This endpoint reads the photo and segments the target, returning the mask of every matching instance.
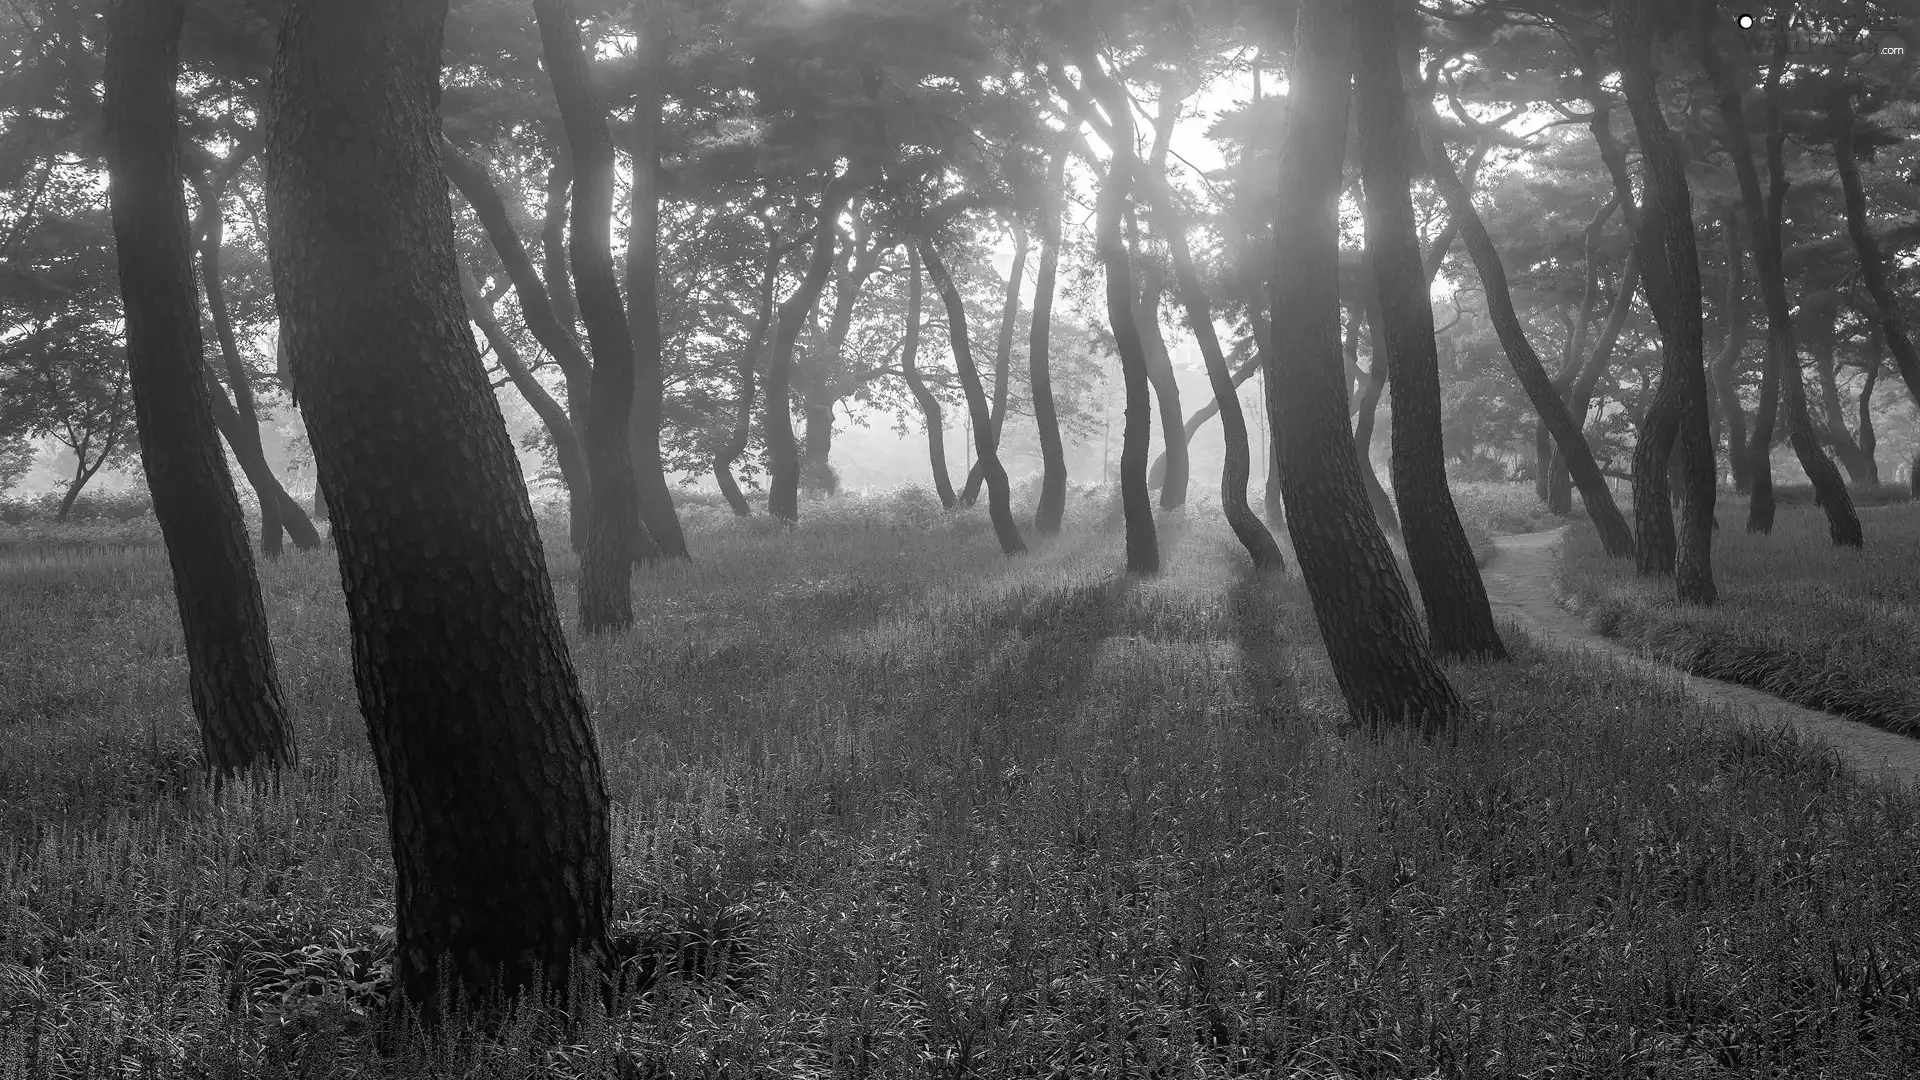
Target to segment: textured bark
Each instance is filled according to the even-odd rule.
[[[1727,329],[1721,350],[1710,371],[1719,406],[1718,413],[1725,432],[1730,466],[1736,491],[1748,491],[1751,486],[1749,463],[1745,452],[1747,425],[1738,392],[1737,369],[1745,338],[1746,325],[1743,246],[1741,233],[1736,216],[1729,214],[1723,223],[1728,271],[1727,288],[1723,303]]]
[[[793,359],[798,339],[833,270],[838,231],[837,219],[861,184],[850,174],[832,178],[821,194],[807,268],[793,294],[779,305],[765,386],[763,410],[763,432],[769,456],[769,514],[783,521],[797,521],[800,468],[799,448],[793,433],[791,410]]]
[[[635,348],[610,254],[610,222],[614,183],[614,149],[602,108],[592,92],[580,29],[568,0],[534,0],[544,62],[562,118],[575,177],[570,216],[570,264],[581,313],[593,351],[592,386],[583,438],[588,465],[592,504],[578,583],[581,627],[589,633],[617,631],[632,627],[631,563],[661,554],[642,522],[629,435],[634,396]]]
[[[268,109],[267,190],[275,293],[291,369],[332,519],[353,647],[355,682],[388,809],[396,888],[395,982],[430,1017],[444,1013],[458,984],[469,1000],[489,1004],[542,978],[553,990],[567,987],[575,955],[604,959],[612,883],[607,800],[593,729],[577,682],[519,465],[466,323],[457,277],[453,222],[438,150],[439,60],[446,0],[294,0],[282,26]]]
[[[1826,515],[1833,544],[1860,547],[1863,536],[1857,513],[1833,463],[1819,446],[1807,409],[1792,319],[1781,261],[1781,225],[1785,185],[1778,83],[1782,64],[1779,55],[1768,79],[1770,201],[1763,200],[1746,124],[1740,88],[1733,82],[1712,39],[1712,14],[1703,9],[1694,27],[1694,40],[1704,68],[1713,84],[1726,127],[1768,319],[1768,368],[1774,380],[1773,391],[1784,395],[1790,441]],[[1755,439],[1760,452],[1749,456],[1750,483],[1754,494],[1750,509],[1750,531],[1762,513],[1762,472],[1764,476],[1764,522],[1770,527],[1772,514],[1770,451],[1772,419],[1767,390],[1763,385],[1764,434],[1757,420]]]
[[[1452,220],[1457,224],[1483,285],[1490,316],[1514,373],[1560,450],[1608,555],[1621,558],[1633,552],[1632,532],[1618,509],[1581,430],[1573,420],[1566,404],[1556,393],[1515,312],[1504,268],[1468,191],[1455,172],[1437,128],[1430,123],[1421,123],[1421,141],[1431,173],[1445,200]]]
[[[669,52],[667,22],[661,0],[635,0],[631,28],[639,44],[633,84],[636,102],[628,146],[632,170],[629,198],[629,232],[626,259],[626,313],[633,349],[633,389],[628,434],[641,522],[661,555],[685,559],[690,555],[666,480],[660,445],[664,400],[664,366],[658,305],[661,126],[662,104],[661,74],[667,65]]]
[[[997,448],[1004,425],[1010,391],[1012,347],[1017,327],[1022,279],[1030,242],[1026,231],[1016,222],[1014,227],[1015,251],[1004,299],[996,346],[991,415],[992,436]],[[970,471],[960,497],[969,507],[975,503],[982,476],[980,465],[977,461]]]
[[[919,236],[917,242],[928,272],[946,307],[956,369],[966,395],[973,428],[975,448],[988,492],[990,517],[1004,555],[1013,555],[1027,551],[1012,514],[1007,474],[998,460],[989,407],[982,382],[970,350],[964,301],[930,240]]]
[[[480,328],[510,380],[547,429],[554,445],[556,462],[568,488],[570,516],[584,517],[589,512],[587,468],[584,449],[569,416],[534,375],[497,319],[471,274],[462,265],[460,272],[463,298],[469,318]]]
[[[174,93],[183,0],[122,0],[111,10],[104,80],[103,128],[110,175],[111,214],[125,322],[127,356],[144,469],[169,556],[188,664],[188,683],[206,764],[217,784],[253,767],[277,769],[294,761],[294,739],[283,708],[265,613],[239,502],[227,469],[207,392],[187,215],[180,176]]]
[[[1042,537],[1059,534],[1065,507],[1067,476],[1065,454],[1051,384],[1050,359],[1050,333],[1059,254],[1064,197],[1064,171],[1069,151],[1064,139],[1054,149],[1041,210],[1042,231],[1040,263],[1037,271],[1029,345],[1029,371],[1030,389],[1043,461],[1041,490],[1035,514],[1034,531]]]
[[[1217,408],[1221,416],[1225,441],[1225,458],[1220,489],[1223,514],[1257,570],[1275,572],[1284,569],[1284,558],[1275,539],[1248,504],[1247,484],[1250,478],[1251,456],[1244,415],[1213,324],[1211,311],[1190,251],[1186,225],[1163,178],[1153,185],[1156,230],[1166,237],[1179,296],[1204,361]],[[1169,93],[1163,83],[1163,96]]]
[[[1095,248],[1104,272],[1107,315],[1120,357],[1125,396],[1120,482],[1128,573],[1157,574],[1161,566],[1148,477],[1152,404],[1147,360],[1135,313],[1136,296],[1129,253],[1122,232],[1122,220],[1138,165],[1135,154],[1131,105],[1123,89],[1106,73],[1089,42],[1079,42],[1075,65],[1108,116],[1113,132],[1109,164],[1096,200]]]
[[[1830,92],[1829,123],[1837,168],[1842,184],[1848,231],[1859,258],[1862,278],[1878,310],[1880,327],[1898,371],[1916,402],[1920,402],[1920,357],[1916,352],[1889,279],[1884,256],[1872,235],[1866,217],[1866,202],[1853,147],[1856,125],[1851,86],[1844,81]]]
[[[936,491],[944,509],[952,510],[958,502],[948,472],[944,442],[944,419],[940,402],[924,382],[917,365],[919,340],[922,327],[922,279],[918,245],[909,243],[909,287],[906,325],[901,357],[903,376],[922,413],[928,440],[931,472]]]
[[[732,464],[745,451],[750,440],[757,359],[764,349],[772,328],[774,313],[773,294],[779,273],[780,251],[777,235],[769,229],[768,251],[759,286],[755,327],[749,343],[737,361],[738,394],[735,407],[734,426],[730,434],[715,453],[713,467],[717,483],[734,513],[739,516],[751,516],[751,507],[732,473]]]
[[[1659,207],[1674,314],[1674,333],[1663,335],[1661,383],[1674,383],[1679,468],[1684,479],[1682,513],[1673,568],[1678,599],[1684,603],[1712,604],[1717,595],[1710,564],[1717,471],[1709,426],[1701,284],[1691,198],[1682,150],[1662,114],[1650,55],[1652,0],[1613,0],[1612,9],[1620,59],[1622,85],[1641,143],[1650,201]],[[1642,498],[1641,456],[1636,452],[1636,519]],[[1663,473],[1667,464],[1663,454],[1657,464]]]
[[[1368,315],[1376,320],[1374,367],[1390,376],[1393,395],[1391,471],[1408,558],[1424,602],[1429,644],[1437,655],[1502,659],[1505,654],[1475,557],[1452,501],[1446,473],[1440,376],[1429,288],[1411,199],[1407,94],[1399,64],[1401,26],[1393,0],[1357,0],[1356,9],[1355,89],[1360,162],[1363,175],[1367,252],[1377,297]]]
[[[1300,7],[1280,181],[1283,196],[1275,229],[1276,254],[1272,298],[1276,368],[1268,374],[1268,394],[1281,421],[1274,434],[1292,540],[1338,685],[1355,720],[1366,724],[1401,723],[1434,733],[1465,708],[1427,648],[1391,549],[1368,506],[1351,443],[1340,351],[1338,203],[1348,116],[1349,28],[1344,0],[1304,0]],[[1277,334],[1287,327],[1285,347]]]

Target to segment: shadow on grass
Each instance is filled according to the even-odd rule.
[[[1260,719],[1274,723],[1299,713],[1299,694],[1286,659],[1286,641],[1277,630],[1278,612],[1283,601],[1283,576],[1256,572],[1249,566],[1242,572],[1227,592],[1227,606],[1233,638],[1241,653],[1240,690],[1251,703]]]

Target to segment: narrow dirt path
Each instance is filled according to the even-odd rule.
[[[1838,716],[1802,707],[1749,688],[1683,673],[1591,631],[1583,620],[1556,604],[1555,572],[1562,529],[1493,538],[1498,553],[1482,572],[1496,616],[1503,622],[1514,622],[1536,639],[1553,647],[1597,652],[1648,676],[1678,681],[1700,700],[1722,708],[1730,717],[1768,724],[1786,723],[1801,733],[1831,745],[1845,760],[1869,774],[1881,771],[1902,784],[1920,783],[1920,741]]]

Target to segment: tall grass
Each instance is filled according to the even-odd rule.
[[[1561,584],[1595,629],[1693,673],[1748,685],[1790,700],[1907,734],[1920,733],[1920,692],[1913,681],[1920,661],[1920,509],[1907,501],[1863,511],[1864,549],[1833,548],[1822,511],[1802,504],[1781,507],[1771,535],[1750,534],[1738,527],[1745,509],[1737,502],[1719,512],[1724,526],[1714,534],[1713,562],[1720,600],[1709,608],[1678,605],[1665,585],[1636,578],[1628,561],[1606,559],[1589,527],[1568,532]]]
[[[617,914],[624,932],[706,929],[735,946],[733,981],[670,974],[563,1045],[459,1034],[382,1059],[372,1046],[392,914],[382,801],[357,718],[332,555],[288,556],[264,571],[277,648],[303,759],[278,790],[210,798],[196,776],[165,558],[149,551],[0,557],[0,673],[10,711],[0,730],[0,1076],[1294,1076],[1904,1076],[1920,1061],[1915,797],[1860,780],[1816,748],[1702,717],[1691,702],[1586,659],[1514,645],[1518,663],[1452,668],[1475,714],[1439,746],[1335,735],[1342,710],[1298,580],[1257,580],[1211,513],[1165,515],[1164,575],[1122,580],[1119,541],[1089,527],[1107,508],[1081,499],[1067,535],[1018,560],[999,557],[981,511],[918,520],[908,498],[824,505],[796,530],[728,520],[694,522],[699,560],[638,571],[635,630],[572,646],[597,724],[615,809]],[[557,592],[569,604],[577,564],[550,544]]]

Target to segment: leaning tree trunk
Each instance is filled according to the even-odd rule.
[[[1425,605],[1429,642],[1438,655],[1489,658],[1506,657],[1471,545],[1452,501],[1446,473],[1440,376],[1430,296],[1410,194],[1407,100],[1402,76],[1394,0],[1360,0],[1356,5],[1355,87],[1368,254],[1377,294],[1368,316],[1377,320],[1374,365],[1390,375],[1393,395],[1391,471],[1408,558]]]
[[[1035,514],[1034,532],[1042,537],[1059,534],[1065,507],[1067,476],[1064,448],[1052,390],[1049,353],[1052,309],[1061,238],[1061,218],[1063,211],[1064,171],[1069,149],[1064,139],[1054,149],[1041,209],[1042,227],[1040,263],[1037,272],[1029,344],[1029,367],[1030,389],[1043,461],[1041,490]],[[916,263],[915,300],[918,294]]]
[[[317,529],[303,507],[280,483],[267,467],[261,475],[276,503],[282,525],[295,539],[295,545],[303,550],[318,547],[320,542]],[[244,438],[241,432],[242,420],[210,366],[203,366],[202,377],[205,383],[216,426],[231,448]],[[245,458],[240,458],[244,473],[248,466]],[[311,544],[302,543],[303,536],[312,540]],[[266,465],[263,454],[257,464]]]
[[[1558,447],[1607,552],[1612,557],[1624,557],[1634,552],[1633,536],[1615,502],[1581,430],[1554,389],[1516,314],[1501,259],[1468,192],[1456,174],[1432,115],[1419,125],[1421,141],[1433,178],[1447,205],[1451,220],[1457,223],[1484,287],[1490,318],[1516,376]]]
[[[593,352],[592,393],[583,437],[589,469],[592,509],[579,573],[580,623],[587,633],[618,631],[632,626],[631,563],[658,557],[660,551],[641,520],[629,431],[634,399],[635,347],[609,251],[615,156],[604,113],[593,92],[579,26],[568,0],[535,0],[544,61],[561,114],[574,169],[569,255],[577,298]]]
[[[928,272],[946,307],[955,366],[966,395],[973,427],[976,451],[988,492],[990,517],[1004,555],[1013,555],[1027,551],[1012,515],[1007,474],[998,459],[988,402],[970,351],[964,301],[931,241],[919,236],[917,242]]]
[[[918,244],[908,244],[909,286],[906,325],[901,357],[903,377],[922,414],[927,433],[932,479],[944,509],[951,510],[959,503],[949,476],[944,445],[944,417],[939,399],[926,385],[917,366],[919,339],[921,331],[922,281]]]
[[[171,564],[188,665],[189,687],[207,766],[218,784],[255,765],[276,770],[294,761],[294,738],[282,704],[265,612],[239,503],[225,463],[203,375],[202,340],[194,286],[189,229],[180,177],[174,94],[184,0],[123,0],[112,9],[104,76],[103,124],[109,164],[111,213],[125,321],[125,337],[143,464]]]
[[[852,172],[832,179],[822,191],[808,266],[793,294],[780,304],[764,387],[763,430],[769,461],[769,513],[780,521],[797,522],[801,466],[799,448],[793,432],[791,406],[793,359],[797,342],[834,267],[839,215],[860,185]]]
[[[1595,215],[1584,230],[1583,257],[1585,277],[1583,292],[1573,325],[1567,337],[1561,368],[1552,381],[1555,391],[1570,404],[1571,389],[1584,367],[1586,342],[1598,304],[1599,278],[1598,248],[1606,223],[1621,203],[1617,193]],[[1539,495],[1553,513],[1562,514],[1571,512],[1570,485],[1564,461],[1560,458],[1544,425],[1535,421],[1536,484]],[[1555,498],[1564,492],[1565,506],[1558,505]]]
[[[1014,227],[1015,249],[1004,300],[996,346],[991,416],[992,436],[997,448],[1004,424],[1010,390],[1012,348],[1016,330],[1020,299],[1020,287],[1030,240],[1024,229],[1016,222]],[[981,466],[977,461],[970,472],[960,497],[967,506],[974,506],[982,477]]]
[[[667,483],[660,447],[664,391],[664,362],[658,303],[662,73],[668,63],[667,24],[661,0],[635,0],[631,28],[639,43],[634,85],[636,106],[630,129],[631,186],[629,190],[626,313],[633,349],[633,391],[629,422],[632,468],[637,483],[638,511],[646,531],[663,556],[685,558],[690,556]]]
[[[577,956],[604,960],[612,887],[607,796],[593,730],[571,660],[518,460],[464,319],[451,211],[437,143],[444,0],[295,0],[286,13],[271,81],[266,170],[274,286],[291,372],[332,517],[353,647],[355,682],[388,809],[396,889],[395,979],[407,1002],[442,1016],[458,995],[485,1005],[527,987],[567,988]]]
[[[316,528],[297,502],[287,494],[267,462],[259,434],[259,424],[246,363],[240,354],[225,293],[220,254],[223,243],[224,225],[220,202],[225,185],[242,160],[238,151],[199,189],[202,202],[199,227],[195,230],[200,239],[202,281],[227,377],[233,391],[234,424],[219,424],[260,503],[262,547],[267,557],[277,557],[281,551],[281,534],[284,530],[299,550],[314,550],[321,542]],[[217,422],[221,406],[229,404],[216,382],[209,389],[221,398],[214,406]]]
[[[1836,373],[1838,338],[1836,323],[1839,298],[1830,292],[1818,297],[1802,294],[1801,312],[1808,322],[1808,349],[1819,390],[1826,431],[1824,440],[1830,447],[1854,485],[1864,484],[1868,466],[1850,432]]]
[[[1808,413],[1782,264],[1781,214],[1786,186],[1784,169],[1778,83],[1780,63],[1768,75],[1770,204],[1763,200],[1744,113],[1740,88],[1734,83],[1712,41],[1713,24],[1709,13],[1702,9],[1695,24],[1695,42],[1704,67],[1715,88],[1726,127],[1768,318],[1768,368],[1776,391],[1784,394],[1789,438],[1827,517],[1831,542],[1841,546],[1862,546],[1863,536],[1857,513],[1836,468],[1818,443]],[[1761,452],[1750,457],[1753,491],[1749,530],[1760,516],[1764,473],[1764,523],[1770,528],[1773,510],[1769,459],[1772,415],[1767,415],[1764,433],[1756,421],[1756,442]],[[1769,411],[1764,386],[1761,412]]]
[[[1833,90],[1829,111],[1832,145],[1842,186],[1849,234],[1858,254],[1863,279],[1878,311],[1880,326],[1897,369],[1915,400],[1920,403],[1920,357],[1916,352],[1888,276],[1884,257],[1867,224],[1865,196],[1854,152],[1855,118],[1851,87],[1843,82]]]
[[[1147,472],[1151,435],[1151,397],[1148,363],[1135,312],[1136,299],[1130,258],[1122,231],[1122,220],[1138,164],[1134,150],[1131,104],[1123,88],[1107,74],[1089,41],[1081,41],[1076,54],[1076,66],[1112,122],[1113,137],[1108,169],[1096,200],[1095,252],[1104,270],[1107,314],[1120,359],[1125,395],[1123,441],[1120,465],[1121,504],[1125,529],[1127,570],[1131,574],[1157,574],[1161,565]]]
[[[1717,470],[1709,426],[1699,265],[1685,161],[1661,111],[1649,51],[1652,34],[1650,0],[1613,0],[1612,11],[1619,44],[1622,85],[1641,143],[1650,201],[1658,206],[1673,295],[1676,333],[1663,340],[1662,384],[1672,379],[1676,390],[1677,448],[1681,454],[1684,499],[1674,567],[1677,597],[1683,603],[1712,604],[1717,594],[1710,566]],[[1636,454],[1636,505],[1639,501],[1639,458]]]
[[[1857,405],[1858,424],[1856,440],[1867,470],[1865,481],[1869,486],[1877,488],[1881,484],[1876,457],[1876,434],[1872,417],[1872,397],[1883,366],[1883,360],[1878,339],[1868,336],[1871,363],[1863,368],[1863,380]]]
[[[1351,445],[1340,338],[1338,203],[1348,115],[1349,27],[1344,0],[1303,0],[1296,28],[1291,107],[1286,122],[1272,299],[1276,369],[1269,372],[1268,391],[1281,421],[1275,433],[1292,541],[1338,684],[1354,718],[1363,723],[1401,723],[1434,733],[1465,708],[1429,651],[1387,539],[1370,511]],[[1277,335],[1287,327],[1285,348]]]
[[[1251,459],[1245,419],[1239,402],[1237,386],[1230,373],[1213,325],[1212,315],[1191,254],[1185,225],[1163,176],[1148,178],[1153,192],[1157,230],[1166,237],[1178,292],[1204,361],[1225,435],[1225,456],[1221,484],[1221,506],[1231,528],[1259,571],[1277,572],[1285,568],[1284,557],[1273,536],[1249,505],[1247,488],[1250,477]],[[1170,92],[1163,82],[1163,94]]]
[[[752,511],[732,472],[732,465],[746,449],[750,440],[752,411],[755,398],[756,364],[771,331],[774,314],[773,293],[779,273],[780,244],[769,229],[767,260],[762,273],[755,326],[749,342],[737,361],[738,396],[736,400],[733,430],[715,453],[713,465],[716,482],[736,516],[751,516]]]
[[[1775,515],[1771,467],[1772,450],[1783,375],[1790,365],[1795,379],[1800,378],[1797,352],[1779,350],[1770,331],[1760,390],[1748,451],[1751,490],[1746,531],[1769,535]],[[1787,184],[1784,163],[1784,128],[1780,83],[1787,59],[1785,35],[1776,35],[1778,39],[1765,82],[1764,94],[1767,108],[1766,154],[1768,173],[1764,228],[1751,230],[1756,250],[1762,245],[1761,236],[1779,252]]]
[[[1349,309],[1343,360],[1351,378],[1359,378],[1359,394],[1352,406],[1352,434],[1355,456],[1370,503],[1383,529],[1390,534],[1398,534],[1401,526],[1393,503],[1373,466],[1371,451],[1378,410],[1386,389],[1388,380],[1385,340],[1380,330],[1378,317],[1368,300],[1365,321],[1371,332],[1371,367],[1364,373],[1358,373],[1358,350],[1361,319],[1360,313]]]

